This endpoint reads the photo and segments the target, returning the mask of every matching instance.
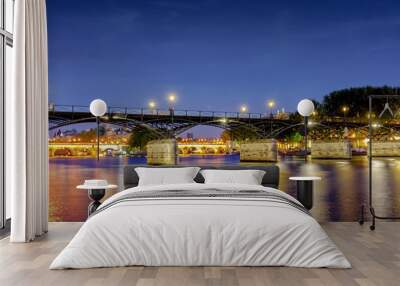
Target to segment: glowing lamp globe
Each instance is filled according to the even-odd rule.
[[[169,93],[168,96],[168,101],[171,103],[175,102],[177,98],[177,95],[174,93]]]
[[[90,104],[90,111],[92,115],[96,117],[100,117],[104,115],[107,111],[107,106],[105,102],[103,100],[99,99],[94,99]]]
[[[314,109],[314,105],[312,101],[308,99],[302,99],[298,104],[297,109],[300,115],[305,116],[303,117],[309,116],[313,113]]]

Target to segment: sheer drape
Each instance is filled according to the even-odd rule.
[[[14,78],[12,98],[7,98],[9,107],[7,111],[6,167],[9,168],[6,180],[10,180],[7,186],[11,188],[12,197],[11,218],[11,234],[10,241],[15,242],[24,242],[32,240],[47,231],[48,221],[48,102],[47,28],[45,0],[16,0],[15,5],[14,57],[15,63],[13,76]]]

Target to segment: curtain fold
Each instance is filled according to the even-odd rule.
[[[6,148],[7,152],[6,165],[9,170],[6,180],[10,180],[7,186],[11,188],[11,231],[10,242],[28,242],[47,231],[48,225],[48,72],[47,39],[46,5],[45,0],[17,0],[15,4],[14,41],[14,54],[13,89],[12,98],[8,99],[10,108],[6,111],[8,120],[6,132]]]

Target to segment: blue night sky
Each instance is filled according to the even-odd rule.
[[[242,102],[247,104],[251,112],[265,112],[266,100],[272,98],[276,100],[280,109],[295,110],[298,101],[304,97],[319,99],[331,91],[352,86],[371,85],[400,85],[399,67],[400,61],[400,1],[379,0],[269,1],[199,0],[195,1],[161,0],[126,1],[104,0],[89,1],[75,0],[51,0],[47,2],[48,16],[50,101],[60,104],[77,104],[88,105],[93,98],[103,98],[109,105],[131,107],[146,106],[149,99],[157,100],[159,107],[166,107],[166,92],[175,91],[179,98],[176,109],[195,109],[237,111]]]

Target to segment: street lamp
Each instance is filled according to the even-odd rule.
[[[298,104],[297,109],[300,115],[302,115],[304,118],[304,138],[305,146],[305,161],[307,161],[308,150],[307,143],[307,135],[308,117],[313,113],[314,109],[314,105],[312,101],[308,99],[302,99]]]
[[[244,113],[248,111],[248,109],[246,105],[242,105],[240,108],[240,112]]]
[[[169,108],[172,109],[174,108],[174,103],[175,103],[177,99],[177,95],[174,93],[169,93],[167,97],[167,99],[169,103]]]
[[[272,115],[272,110],[275,106],[275,101],[273,100],[269,100],[267,103],[269,109],[270,109]]]
[[[168,94],[167,99],[169,103],[169,108],[172,124],[174,120],[173,116],[174,114],[174,103],[176,102],[177,98],[177,94],[172,92]]]
[[[155,101],[149,101],[148,106],[150,109],[154,109],[156,106],[156,105]]]
[[[270,110],[270,135],[272,134],[273,124],[272,120],[273,118],[273,109],[275,106],[275,101],[273,100],[269,100],[267,103],[268,107]]]
[[[148,102],[148,106],[154,116],[155,112],[156,114],[156,110],[155,109],[157,105],[155,101],[151,100]]]
[[[100,148],[99,132],[100,122],[99,117],[103,116],[106,112],[107,110],[107,106],[105,102],[103,100],[99,99],[94,99],[90,104],[90,111],[92,115],[96,117],[97,131],[96,129],[97,143],[97,160],[99,160]]]
[[[343,106],[342,109],[344,120],[346,118],[346,114],[349,110],[349,107],[347,106]]]

